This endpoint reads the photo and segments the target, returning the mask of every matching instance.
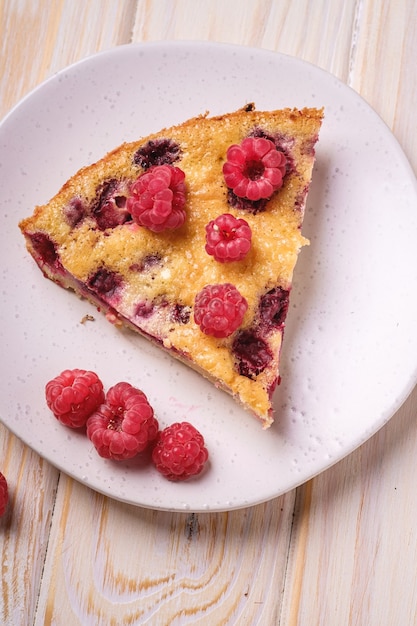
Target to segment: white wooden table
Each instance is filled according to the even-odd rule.
[[[158,512],[127,505],[100,495],[62,474],[0,426],[0,469],[8,478],[11,496],[8,512],[0,521],[1,572],[0,623],[6,626],[49,625],[130,625],[237,624],[269,626],[411,626],[417,623],[417,497],[416,482],[417,450],[417,389],[381,431],[355,452],[308,483],[268,503],[232,512],[203,514]],[[4,116],[23,96],[54,72],[95,52],[130,42],[184,39],[228,42],[275,50],[305,59],[331,72],[361,94],[391,128],[417,173],[417,71],[417,2],[411,0],[114,0],[0,0],[0,117]],[[2,354],[2,377],[8,360]]]

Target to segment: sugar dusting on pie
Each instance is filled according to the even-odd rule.
[[[218,387],[231,393],[243,406],[257,416],[265,428],[273,424],[272,394],[280,379],[279,360],[295,264],[301,247],[308,243],[301,233],[305,204],[311,179],[323,110],[313,109],[287,109],[263,112],[249,104],[239,111],[215,117],[203,115],[139,140],[121,145],[96,163],[78,171],[47,204],[35,208],[33,215],[19,222],[28,250],[46,277],[94,303],[113,322],[139,332],[211,380]]]

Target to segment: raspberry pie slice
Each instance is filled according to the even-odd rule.
[[[96,163],[78,171],[46,205],[37,207],[33,215],[19,223],[28,249],[45,276],[94,303],[113,323],[125,325],[150,339],[230,393],[268,427],[273,422],[272,395],[279,380],[279,358],[295,264],[301,247],[307,243],[301,232],[306,197],[309,188],[323,111],[315,109],[287,109],[269,112],[256,111],[252,104],[240,110],[217,117],[200,116],[132,143],[123,144]]]

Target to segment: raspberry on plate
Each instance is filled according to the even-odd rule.
[[[206,226],[206,252],[211,255],[219,262],[241,261],[246,255],[251,247],[251,241],[252,233],[249,224],[243,219],[239,219],[230,214],[225,213],[210,221]]]
[[[144,393],[127,382],[119,382],[108,390],[103,404],[87,419],[87,435],[101,457],[116,460],[125,460],[133,457],[147,448],[148,444],[156,439],[159,428],[158,422],[154,416],[153,410]]]
[[[246,299],[242,296],[235,286],[229,283],[208,285],[201,290],[195,297],[194,318],[196,323],[205,334],[219,338],[223,338],[229,336],[241,325],[248,306]]]
[[[177,167],[165,164],[152,167],[138,178],[131,187],[131,195],[127,201],[127,208],[136,223],[147,228],[152,231],[159,232],[168,229],[176,229],[183,225],[186,215],[184,209],[186,197],[186,189],[184,181],[185,175],[183,171]]]
[[[152,452],[152,459],[158,471],[167,478],[174,481],[182,481],[201,473],[209,456],[203,437],[199,431],[188,422],[181,422],[172,424],[160,432],[155,446]]]
[[[80,369],[64,370],[64,371],[46,384],[45,391],[46,401],[48,406],[58,420],[63,424],[71,428],[79,428],[84,426],[88,418],[104,400],[103,384],[95,372]]]
[[[0,472],[0,516],[2,516],[5,512],[7,507],[8,501],[8,488],[7,481],[4,475]]]

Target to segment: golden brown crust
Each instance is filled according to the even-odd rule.
[[[179,304],[192,310],[195,294],[207,284],[232,282],[250,303],[242,327],[251,329],[256,321],[261,296],[277,285],[289,291],[299,250],[307,243],[301,232],[305,199],[310,182],[314,160],[314,145],[318,137],[324,111],[315,109],[287,109],[270,112],[255,111],[249,104],[235,113],[213,117],[202,115],[134,142],[122,144],[95,164],[83,168],[64,184],[56,196],[44,206],[36,207],[32,216],[21,221],[20,227],[26,238],[28,249],[48,276],[86,296],[77,286],[88,281],[94,271],[104,266],[123,278],[123,294],[117,303],[109,303],[109,308],[131,327],[140,326],[138,330],[159,341],[166,348],[227,390],[269,426],[273,422],[270,395],[278,379],[282,329],[270,330],[267,341],[274,358],[265,370],[251,379],[238,373],[232,347],[234,337],[219,339],[203,335],[191,316],[188,323],[176,323],[169,316],[169,307],[162,306],[148,319],[136,322],[134,311],[138,301]],[[180,229],[156,234],[130,222],[102,232],[88,216],[74,228],[65,217],[63,209],[76,196],[87,205],[92,203],[101,184],[111,179],[123,179],[127,186],[144,171],[132,159],[137,150],[149,141],[161,137],[171,139],[181,147],[181,157],[175,164],[185,172],[187,189],[186,222]],[[239,143],[257,127],[269,135],[279,136],[292,161],[292,168],[285,178],[283,187],[268,201],[267,209],[255,215],[229,205],[222,169],[227,149],[232,143]],[[253,230],[252,249],[244,261],[222,264],[217,262],[204,251],[205,224],[224,212],[245,218]],[[53,268],[41,263],[32,241],[33,233],[45,233],[53,241],[66,275],[56,276]],[[149,272],[137,271],[142,259],[157,252],[163,262]]]

